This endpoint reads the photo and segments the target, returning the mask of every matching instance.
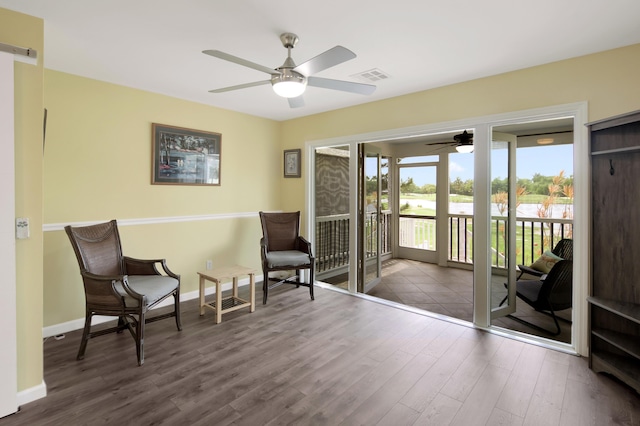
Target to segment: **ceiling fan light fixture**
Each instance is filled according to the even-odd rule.
[[[544,145],[552,144],[554,141],[554,139],[552,138],[539,138],[541,139],[537,139],[537,144]]]
[[[299,96],[303,94],[305,90],[306,86],[302,83],[293,81],[284,81],[280,82],[273,83],[273,88],[276,94],[282,97],[289,98],[294,98]]]
[[[307,81],[306,77],[301,74],[289,69],[281,69],[282,74],[273,75],[271,81],[274,92],[281,97],[290,98],[294,98],[302,95],[306,89]]]
[[[459,145],[457,146],[456,147],[456,151],[460,153],[472,153],[474,149],[473,145]]]

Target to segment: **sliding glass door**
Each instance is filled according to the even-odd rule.
[[[359,162],[360,166],[359,181],[359,212],[358,239],[359,247],[358,292],[367,293],[381,281],[381,252],[382,232],[381,195],[382,191],[381,174],[381,153],[371,145],[359,144]]]
[[[515,312],[516,284],[516,202],[516,136],[494,133],[491,144],[491,203],[490,236],[491,240],[490,267],[492,271],[491,278],[491,320],[502,317]]]

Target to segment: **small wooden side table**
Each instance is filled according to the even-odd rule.
[[[250,268],[237,265],[214,268],[210,270],[202,271],[198,272],[199,280],[200,316],[204,315],[205,307],[213,309],[216,313],[215,324],[221,323],[223,313],[229,312],[244,308],[249,306],[251,312],[255,312],[255,270]],[[244,275],[248,275],[250,280],[250,300],[248,301],[238,297],[238,278]],[[205,280],[213,282],[215,287],[215,301],[210,303],[206,303],[205,298]],[[232,295],[224,298],[222,296],[222,283],[229,280],[230,278],[233,283]]]

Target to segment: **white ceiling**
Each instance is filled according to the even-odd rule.
[[[45,46],[44,63],[47,68],[276,120],[285,120],[378,100],[633,44],[640,43],[640,0],[439,0],[396,0],[388,3],[377,0],[268,1],[262,0],[122,0],[97,1],[78,0],[0,0],[0,6],[45,19]],[[319,73],[319,77],[357,81],[354,75],[377,67],[391,78],[378,82],[375,94],[367,96],[309,87],[305,94],[306,107],[292,109],[266,85],[212,95],[207,90],[266,79],[266,74],[202,54],[203,49],[216,49],[273,68],[280,66],[287,56],[278,36],[284,32],[295,32],[301,39],[291,54],[298,65],[339,44],[357,53],[357,58]]]

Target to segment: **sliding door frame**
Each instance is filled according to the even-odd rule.
[[[589,192],[588,188],[590,165],[588,145],[588,133],[585,125],[588,121],[587,102],[575,103],[458,120],[369,133],[365,133],[305,142],[305,186],[306,232],[313,244],[315,240],[314,164],[316,148],[348,144],[350,155],[349,163],[350,189],[350,241],[349,292],[356,294],[357,261],[359,254],[357,250],[358,200],[357,196],[358,144],[435,133],[454,131],[461,128],[475,128],[474,141],[474,306],[473,323],[475,327],[565,351],[584,355],[588,353],[586,297],[590,280],[588,265],[590,238]],[[562,117],[573,117],[574,148],[573,153],[574,175],[574,289],[573,294],[574,318],[571,344],[557,343],[532,336],[524,337],[515,332],[490,326],[490,297],[491,269],[489,265],[490,227],[491,210],[490,189],[490,153],[491,129],[496,126],[539,120],[548,120]]]

